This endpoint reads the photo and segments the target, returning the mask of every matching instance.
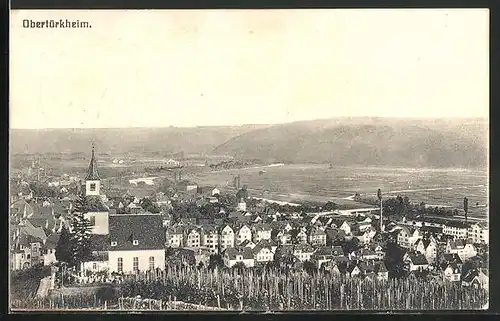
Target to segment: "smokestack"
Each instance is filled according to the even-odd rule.
[[[377,197],[379,201],[380,205],[380,230],[382,233],[383,227],[383,211],[382,200],[382,196],[381,189],[378,189],[377,193]]]
[[[182,179],[181,173],[183,172],[179,171],[179,181],[183,180]]]
[[[237,180],[237,189],[240,189],[240,176],[238,173]]]
[[[467,197],[464,197],[464,207],[463,207],[465,215],[465,221],[467,224],[468,214],[468,201]]]

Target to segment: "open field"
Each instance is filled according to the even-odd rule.
[[[233,192],[232,184],[234,176],[240,174],[242,184],[246,184],[252,196],[290,202],[306,201],[323,203],[329,200],[348,207],[363,207],[364,205],[349,199],[356,193],[368,196],[375,196],[377,188],[381,188],[385,198],[400,195],[409,197],[412,202],[423,202],[436,206],[445,206],[461,208],[463,197],[467,196],[469,200],[471,217],[487,217],[487,195],[488,183],[486,170],[455,169],[421,169],[386,167],[365,167],[353,166],[349,167],[335,166],[331,168],[325,164],[301,164],[287,165],[279,164],[275,166],[258,166],[240,169],[228,169],[213,171],[203,166],[188,166],[182,169],[184,178],[195,181],[202,186],[216,186],[225,191]],[[169,158],[135,156],[127,158],[123,157],[125,163],[117,165],[112,163],[113,157],[100,157],[98,166],[104,185],[108,179],[121,178],[116,182],[109,182],[115,188],[118,183],[127,187],[129,179],[143,177],[146,167],[164,165]],[[66,173],[83,177],[88,165],[88,155],[61,155],[61,157],[42,158],[41,163],[49,175],[59,175]],[[167,171],[151,173],[145,176],[167,177],[171,178],[172,174]],[[13,160],[13,169],[26,166],[21,157]],[[201,159],[197,163],[201,165],[205,162]],[[482,207],[474,207],[477,202]]]
[[[242,184],[247,184],[250,191],[256,197],[272,198],[283,201],[298,201],[302,200],[319,201],[333,200],[342,203],[357,203],[346,199],[356,193],[375,197],[377,188],[381,188],[385,197],[401,195],[409,197],[411,201],[420,202],[441,206],[462,207],[463,197],[468,196],[470,205],[470,216],[484,216],[486,212],[486,207],[477,208],[473,207],[478,201],[481,206],[487,204],[487,172],[478,170],[456,169],[414,169],[392,168],[358,167],[335,167],[330,169],[327,165],[314,165],[289,165],[270,167],[265,168],[265,173],[258,174],[261,168],[251,168],[199,173],[192,178],[202,185],[211,185],[230,189],[234,175],[240,175]]]

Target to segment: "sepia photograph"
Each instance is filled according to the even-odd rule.
[[[285,9],[279,10],[10,10],[9,261],[9,305],[11,313],[44,311],[159,312],[405,311],[486,310],[489,306],[489,11],[484,9]]]

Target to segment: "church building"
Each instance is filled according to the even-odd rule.
[[[165,236],[161,214],[142,213],[116,214],[116,211],[111,213],[109,209],[105,204],[107,198],[101,191],[101,180],[97,168],[94,147],[92,147],[92,154],[85,181],[85,196],[87,200],[88,212],[84,214],[92,226],[92,235],[91,239],[93,259],[83,264],[84,270],[97,271],[103,271],[123,273],[136,273],[141,270],[145,270],[157,268],[164,269],[165,263]]]
[[[85,179],[85,197],[87,198],[88,212],[84,214],[85,216],[90,222],[92,226],[92,234],[103,235],[109,234],[109,210],[104,203],[106,200],[106,196],[101,193],[101,182],[97,167],[97,162],[96,162],[94,146],[92,146],[92,151],[91,158]]]

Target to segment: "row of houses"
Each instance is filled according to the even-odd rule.
[[[396,233],[397,235],[397,243],[403,248],[415,250],[424,255],[430,263],[434,263],[437,253],[438,247],[440,242],[438,242],[432,233],[427,233],[422,228],[402,226]],[[476,256],[478,252],[472,240],[458,239],[452,239],[448,238],[446,241],[445,253],[457,253],[463,261]]]
[[[324,226],[320,226],[299,221],[276,221],[269,223],[264,223],[260,220],[246,223],[235,221],[231,223],[225,223],[221,222],[217,226],[217,222],[202,224],[196,224],[192,222],[188,225],[179,223],[167,228],[166,234],[167,246],[176,248],[183,247],[195,248],[198,247],[205,247],[209,248],[212,254],[218,254],[228,247],[233,247],[241,245],[244,241],[250,241],[257,243],[263,240],[271,240],[281,244],[309,244],[313,246],[325,246],[333,243],[338,240],[342,240],[347,237],[355,237],[359,239],[362,244],[369,244],[376,234],[376,230],[372,227],[365,228],[361,231],[357,230],[353,231],[351,225],[346,221],[340,223],[338,228],[334,223]]]
[[[412,220],[404,220],[403,222],[405,225],[419,228],[426,227],[434,228],[444,235],[450,236],[455,239],[470,239],[474,243],[489,244],[489,230],[487,224],[484,222],[479,222],[467,223],[462,221],[442,220],[438,220],[430,218],[424,218],[426,219]]]

